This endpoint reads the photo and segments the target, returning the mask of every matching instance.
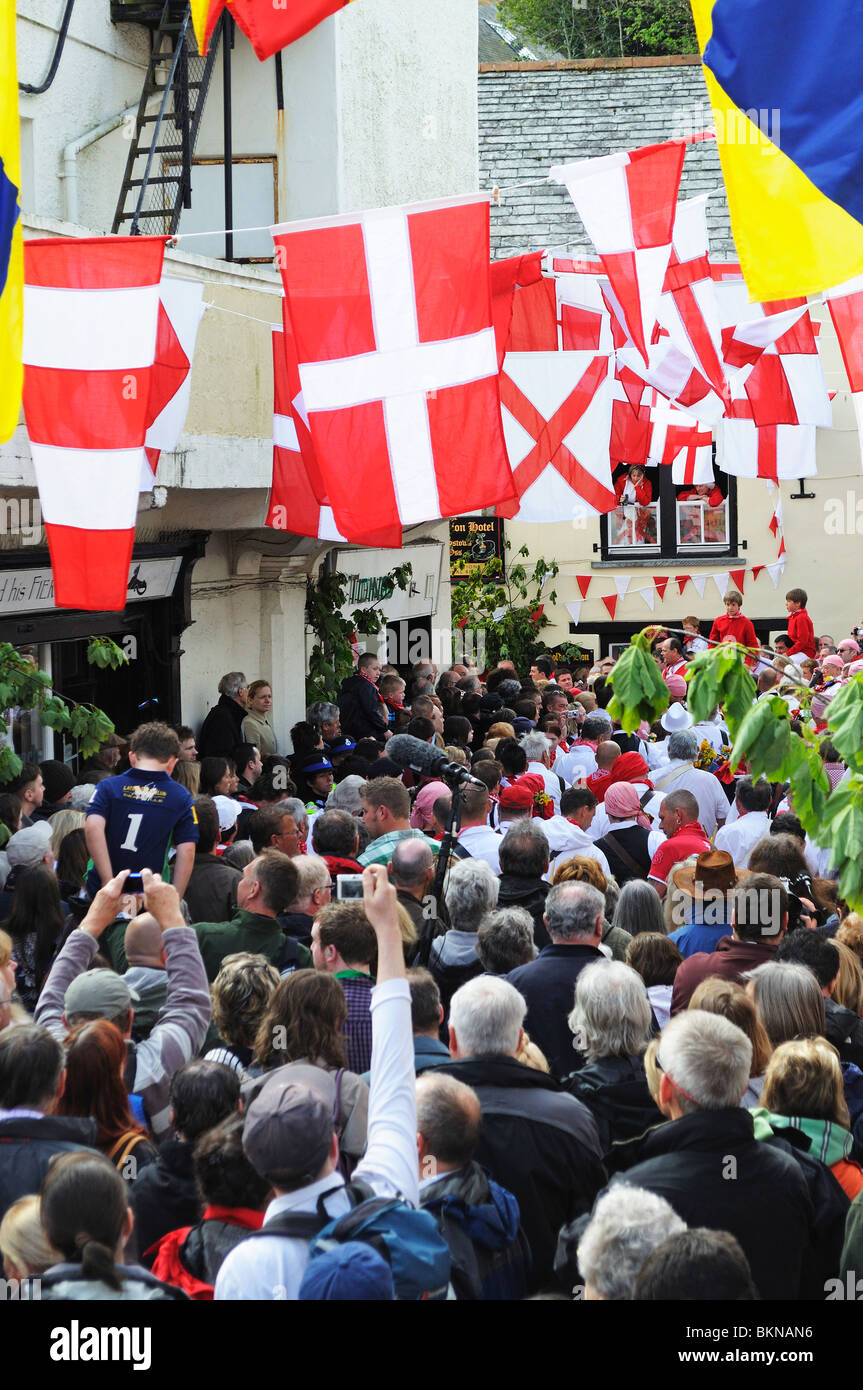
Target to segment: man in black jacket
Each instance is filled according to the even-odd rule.
[[[219,1063],[196,1058],[174,1073],[171,1083],[172,1123],[175,1135],[161,1144],[157,1161],[140,1171],[131,1191],[139,1256],[147,1267],[153,1259],[146,1254],[152,1245],[168,1232],[198,1223],[201,1212],[200,1198],[195,1182],[193,1154],[198,1137],[238,1110],[240,1102],[240,1082],[238,1073]]]
[[[52,1159],[59,1154],[96,1147],[97,1129],[95,1120],[57,1117],[49,1112],[63,1093],[65,1076],[63,1048],[44,1027],[33,1024],[7,1027],[0,1036],[0,1220],[18,1197],[38,1193]]]
[[[550,886],[543,878],[549,864],[549,846],[547,838],[538,825],[529,819],[518,819],[505,833],[500,844],[499,857],[501,872],[497,902],[499,907],[520,907],[529,912],[534,922],[534,942],[540,950],[551,942],[544,921],[545,906]],[[517,786],[506,789],[501,793],[501,804],[508,799],[508,793],[525,792],[529,796],[527,790]]]
[[[519,1204],[522,1226],[530,1244],[533,1261],[529,1284],[532,1292],[553,1283],[553,1261],[560,1227],[590,1209],[596,1193],[606,1182],[595,1121],[589,1111],[550,1076],[515,1060],[522,1041],[525,1004],[520,993],[504,980],[483,975],[463,986],[453,997],[450,1016],[450,1051],[454,1061],[437,1069],[437,1074],[451,1076],[476,1090],[482,1109],[482,1128],[475,1158],[503,1188],[511,1192]]]
[[[356,740],[369,736],[383,743],[389,734],[387,709],[377,688],[381,670],[381,663],[377,655],[371,652],[365,652],[358,659],[356,673],[343,681],[339,697],[340,722],[343,729]]]
[[[592,885],[581,882],[564,882],[551,889],[546,900],[545,923],[552,943],[544,947],[535,960],[512,971],[507,978],[522,994],[527,1004],[526,1030],[546,1056],[552,1075],[562,1079],[583,1065],[583,1059],[574,1049],[574,1039],[568,1020],[574,1005],[576,983],[581,970],[589,963],[605,959],[600,949],[604,898]]]
[[[236,747],[242,743],[242,723],[248,711],[246,698],[249,685],[243,672],[233,671],[221,677],[218,687],[220,698],[218,702],[209,712],[204,720],[197,741],[200,758],[214,756],[232,759]]]
[[[810,1250],[816,1242],[814,1210],[804,1176],[794,1158],[786,1151],[755,1139],[753,1115],[738,1104],[748,1084],[752,1053],[751,1044],[743,1032],[722,1016],[692,1009],[673,1018],[663,1033],[655,1062],[661,1075],[657,1103],[670,1122],[650,1132],[643,1144],[643,1160],[619,1179],[664,1197],[688,1226],[726,1230],[736,1237],[750,1262],[753,1278],[763,1299],[797,1300],[803,1291]]]

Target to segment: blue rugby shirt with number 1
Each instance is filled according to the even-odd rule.
[[[114,875],[124,869],[139,871],[145,867],[161,875],[169,846],[198,841],[198,825],[191,794],[165,772],[131,769],[124,774],[101,780],[87,809],[87,815],[95,814],[104,817],[107,848]],[[92,867],[87,878],[87,888],[94,894],[101,886],[97,870]]]

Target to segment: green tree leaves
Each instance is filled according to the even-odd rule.
[[[643,719],[651,724],[658,719],[669,705],[668,689],[650,652],[650,642],[655,629],[649,628],[633,636],[630,645],[621,655],[611,673],[610,680],[614,693],[607,709],[612,718],[617,719],[626,733],[635,732]]]
[[[538,610],[540,603],[556,604],[557,595],[554,589],[542,592],[546,580],[555,578],[560,571],[557,562],[538,558],[532,570],[519,563],[510,566],[504,574],[501,559],[496,556],[467,578],[452,584],[451,604],[453,625],[457,628],[471,628],[485,633],[485,663],[490,668],[501,658],[510,658],[520,672],[526,672],[532,659],[541,648],[539,633],[550,624],[548,617]],[[517,554],[526,559],[529,551],[523,545]],[[495,620],[494,614],[504,608],[504,614]],[[504,548],[509,551],[510,543],[504,538]]]
[[[831,741],[848,766],[863,769],[863,684],[856,678],[841,688],[828,707],[828,723]]]
[[[733,739],[750,709],[756,694],[755,682],[742,658],[743,649],[731,644],[715,646],[697,655],[688,665],[689,683],[687,693],[687,705],[696,723],[710,718],[718,706],[722,705],[729,730]]]
[[[342,681],[352,674],[354,666],[353,640],[356,633],[377,633],[386,625],[383,611],[377,607],[354,610],[349,619],[343,616],[341,610],[348,600],[347,575],[322,569],[315,579],[309,578],[307,585],[306,606],[307,623],[317,640],[309,656],[306,689],[307,702],[337,699]],[[412,565],[408,562],[396,567],[384,578],[382,588],[389,586],[389,593],[408,588],[412,574]]]
[[[498,7],[499,19],[521,37],[563,54],[567,59],[609,56],[645,56],[697,52],[694,27],[688,0],[591,0],[587,3],[575,3],[571,0],[501,0]]]
[[[129,659],[126,653],[110,637],[100,636],[89,639],[87,651],[87,660],[89,664],[93,664],[102,669],[110,668],[117,669],[124,665],[128,665]]]

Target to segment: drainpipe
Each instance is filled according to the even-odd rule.
[[[104,121],[65,146],[62,155],[62,168],[60,176],[64,181],[64,197],[65,215],[67,222],[79,225],[78,184],[77,158],[80,152],[125,124],[131,118],[136,117],[138,110],[138,102],[118,114]]]

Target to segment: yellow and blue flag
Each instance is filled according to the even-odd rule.
[[[23,293],[23,252],[20,219],[20,150],[14,4],[3,4],[0,16],[0,442],[6,441],[15,430],[20,410],[23,371],[22,364]]]
[[[714,118],[734,237],[744,276],[752,298],[765,302],[815,293],[863,272],[863,34],[859,0],[832,0],[822,5],[800,0],[690,0]]]

